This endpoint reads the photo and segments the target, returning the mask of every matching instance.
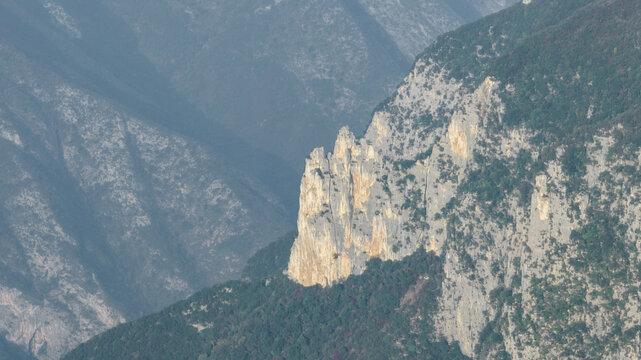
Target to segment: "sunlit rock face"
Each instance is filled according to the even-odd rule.
[[[301,182],[298,227],[299,234],[292,249],[288,272],[290,277],[301,284],[326,286],[363,271],[365,262],[372,258],[400,259],[422,245],[438,250],[445,240],[442,221],[440,226],[424,226],[426,219],[439,212],[453,196],[474,151],[480,127],[489,114],[500,114],[502,104],[492,91],[498,85],[489,78],[475,91],[465,91],[460,84],[448,80],[446,74],[423,62],[419,62],[411,74],[407,77],[385,109],[375,113],[372,122],[364,136],[358,140],[346,127],[340,130],[332,153],[325,154],[323,148],[315,149],[306,161],[306,168]],[[448,109],[450,116],[442,116],[443,109]]]
[[[567,358],[583,358],[581,354],[610,359],[639,358],[638,325],[641,321],[639,290],[641,211],[639,178],[641,153],[637,144],[631,145],[623,134],[631,130],[617,113],[597,127],[585,141],[544,143],[539,136],[547,130],[526,125],[522,119],[507,119],[516,94],[531,94],[532,89],[498,80],[508,78],[485,71],[482,76],[459,70],[458,77],[429,50],[418,61],[390,99],[377,108],[365,133],[360,138],[344,128],[339,131],[333,150],[315,149],[307,160],[301,183],[298,234],[291,250],[287,274],[292,280],[306,286],[331,286],[363,272],[368,259],[400,260],[422,247],[443,257],[445,277],[434,318],[435,338],[458,342],[463,353],[473,358],[493,359],[506,352],[514,359],[540,359],[553,354],[573,354]],[[489,21],[475,29],[474,36],[491,36],[493,49],[512,34],[491,33],[496,25]],[[578,112],[577,129],[595,117],[595,100],[591,97]],[[551,6],[553,2],[524,1],[515,8],[523,14]],[[575,6],[593,14],[610,8],[610,2],[596,1],[582,9],[580,1]],[[585,69],[570,76],[556,74],[557,83],[584,81]],[[501,57],[500,52],[485,54],[471,46],[470,56],[484,58]],[[554,95],[550,74],[535,74],[546,80],[548,91]],[[584,159],[578,169],[571,151],[578,152]],[[592,80],[585,80],[584,89],[593,86]],[[633,3],[619,2],[620,10]],[[566,103],[574,107],[575,98],[569,98]],[[570,134],[554,134],[563,140]]]
[[[345,124],[360,134],[366,127],[373,107],[390,94],[407,73],[415,57],[440,35],[471,21],[505,8],[519,0],[433,0],[411,1],[383,0],[308,0],[303,2],[286,0],[245,1],[229,0],[208,1],[188,0],[140,0],[136,3],[126,0],[103,0],[133,28],[143,52],[174,85],[189,95],[195,105],[241,137],[284,158],[299,171],[303,170],[303,158],[315,147],[332,145],[338,129]]]

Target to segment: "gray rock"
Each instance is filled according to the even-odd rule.
[[[317,147],[309,156],[301,182],[297,237],[292,248],[287,273],[290,278],[305,286],[331,286],[363,271],[369,259],[399,260],[422,247],[443,257],[445,278],[438,311],[434,316],[436,337],[458,342],[464,354],[476,358],[492,359],[504,350],[514,359],[538,359],[572,349],[582,349],[599,344],[616,344],[590,349],[606,359],[640,358],[639,337],[634,335],[641,317],[638,311],[640,300],[636,270],[630,265],[628,277],[600,285],[594,272],[577,270],[576,262],[584,257],[575,233],[595,220],[589,210],[600,199],[609,204],[602,216],[611,212],[619,221],[618,233],[629,252],[629,264],[637,264],[639,256],[638,235],[641,231],[639,185],[630,174],[639,174],[641,153],[618,154],[611,151],[616,141],[613,135],[622,125],[603,130],[585,147],[588,159],[584,191],[570,192],[566,189],[569,178],[562,163],[567,146],[559,145],[555,155],[533,179],[532,193],[522,200],[517,186],[504,194],[497,206],[481,201],[475,193],[465,187],[473,173],[481,167],[474,153],[512,167],[522,150],[534,158],[542,148],[531,139],[536,135],[525,127],[504,127],[498,133],[492,121],[502,122],[505,106],[498,94],[502,91],[514,91],[513,85],[500,83],[489,77],[478,87],[472,88],[454,80],[443,67],[428,60],[420,60],[387,103],[375,113],[365,134],[358,139],[346,128],[341,129],[332,152]],[[580,342],[569,344],[558,341],[560,325],[585,327]],[[502,336],[498,344],[480,336],[488,329]],[[509,301],[502,303],[496,299],[509,290]],[[614,270],[608,268],[593,270],[610,276]],[[554,317],[560,312],[567,315],[560,320]]]

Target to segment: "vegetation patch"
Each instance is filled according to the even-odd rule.
[[[434,340],[432,316],[437,310],[437,300],[441,292],[443,272],[440,258],[422,248],[414,254],[398,262],[369,261],[364,275],[349,278],[343,283],[328,288],[299,286],[280,274],[258,281],[231,281],[200,292],[188,299],[172,306],[161,312],[115,328],[83,344],[68,355],[65,359],[134,359],[144,354],[144,358],[163,359],[380,359],[399,358],[444,359],[466,359],[456,345]]]

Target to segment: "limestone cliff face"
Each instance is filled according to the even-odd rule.
[[[538,158],[543,146],[532,139],[537,134],[523,127],[498,127],[506,110],[501,94],[514,91],[513,85],[500,83],[489,77],[475,87],[465,86],[429,60],[420,60],[392,98],[375,114],[364,136],[357,138],[346,128],[341,129],[332,153],[316,148],[308,159],[301,184],[298,235],[292,248],[287,272],[291,279],[306,286],[328,286],[363,272],[368,259],[398,260],[422,247],[443,256],[445,277],[438,312],[433,316],[437,336],[459,343],[464,354],[477,358],[491,359],[506,351],[514,359],[535,359],[568,351],[568,342],[577,341],[558,330],[569,324],[585,334],[575,348],[587,343],[598,353],[600,344],[622,344],[600,352],[607,359],[639,358],[639,341],[631,337],[641,320],[638,276],[633,267],[639,264],[640,200],[641,187],[630,174],[639,171],[640,152],[624,156],[613,152],[620,125],[602,131],[592,142],[580,145],[588,161],[584,172],[569,173],[566,164],[572,144],[560,145],[523,181],[515,184],[510,180],[522,160],[530,163]],[[603,280],[606,274],[625,272],[626,281]],[[601,221],[616,222],[616,232],[608,233]],[[587,265],[585,258],[606,261],[607,265]],[[576,180],[584,184],[581,191],[569,190]],[[488,339],[488,333],[501,335],[500,341]],[[594,257],[587,247],[602,249]]]
[[[10,2],[0,4],[0,16],[17,19],[11,23],[0,21],[0,129],[0,359],[26,359],[57,360],[80,343],[101,332],[185,297],[202,287],[238,276],[251,252],[291,227],[276,196],[244,171],[234,169],[226,154],[156,122],[156,112],[129,107],[122,99],[134,95],[107,91],[99,75],[84,83],[80,74],[107,74],[114,84],[126,77],[97,66],[82,70],[76,68],[89,63],[83,51],[65,40],[71,36],[73,42],[92,31],[71,4],[65,12],[59,1]],[[49,53],[40,57],[27,50],[29,45],[39,49],[61,49],[72,62],[73,71],[60,70],[64,59],[55,66],[48,66]],[[12,28],[12,24],[24,24],[38,41],[31,45],[28,39],[16,40],[7,34],[21,34],[29,31]],[[4,345],[9,344],[25,357],[6,356]],[[133,67],[135,63],[125,59],[132,54],[121,52],[118,57]],[[172,120],[182,125],[184,117]],[[44,7],[34,12],[38,2]],[[106,53],[119,53],[110,48]],[[146,94],[147,100],[156,95]]]
[[[304,285],[329,285],[363,271],[365,262],[372,258],[396,260],[414,252],[418,246],[426,244],[429,249],[439,250],[445,240],[444,220],[426,226],[425,219],[437,213],[452,198],[458,182],[469,162],[476,143],[478,128],[489,113],[500,113],[500,102],[491,92],[497,85],[489,78],[475,91],[465,92],[460,84],[447,80],[445,74],[424,63],[419,63],[411,75],[405,80],[387,109],[376,113],[364,137],[358,140],[346,127],[340,130],[333,152],[325,155],[323,148],[315,149],[307,160],[300,190],[300,208],[298,220],[299,235],[293,246],[288,271],[292,278]],[[455,104],[460,107],[444,116],[438,112]]]

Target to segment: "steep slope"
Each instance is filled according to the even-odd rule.
[[[340,126],[347,124],[358,131],[364,130],[373,107],[390,93],[407,72],[413,58],[442,33],[515,2],[517,0],[451,1],[438,0],[420,1],[370,0],[251,1],[247,0],[204,1],[198,0],[143,0],[134,2],[121,0],[102,0],[134,30],[142,51],[163,74],[204,112],[244,139],[285,159],[298,170],[302,171],[303,158],[315,146],[330,144]]]
[[[639,359],[641,320],[640,198],[641,40],[641,2],[629,0],[530,0],[441,37],[420,58],[394,95],[378,108],[364,137],[358,138],[342,128],[331,154],[316,148],[307,160],[301,186],[298,234],[292,246],[287,275],[305,288],[274,275],[263,282],[215,288],[154,316],[118,328],[79,347],[68,358],[119,356],[123,358],[178,351],[171,356],[196,355],[202,358],[237,357],[330,357],[322,348],[328,338],[336,358],[422,358],[438,346],[423,341],[459,344],[462,354],[476,359]],[[374,279],[385,291],[369,291],[359,285]],[[406,311],[409,318],[399,319],[407,303],[427,304]],[[436,266],[427,273],[418,258]],[[368,307],[384,298],[390,307]],[[336,307],[328,307],[324,296],[333,297]],[[367,328],[373,319],[378,327]]]
[[[0,358],[4,359],[21,360],[31,360],[36,359],[27,353],[21,348],[17,345],[9,342],[4,339],[5,338],[0,338]]]
[[[326,154],[322,148],[314,150],[307,162],[301,185],[298,231],[288,266],[289,277],[304,285],[333,285],[365,270],[370,259],[401,260],[422,246],[443,256],[445,277],[433,336],[459,342],[464,354],[481,358],[539,359],[551,355],[566,358],[638,358],[640,317],[638,223],[639,121],[641,58],[641,4],[635,1],[528,1],[443,36],[420,57],[395,94],[377,110],[365,135],[357,140],[346,128],[341,130],[332,153]]]
[[[250,258],[242,272],[242,279],[246,279],[256,281],[282,274],[287,267],[288,260],[291,247],[296,235],[296,232],[291,232],[271,243],[266,247],[260,250]]]
[[[245,170],[254,161],[276,166],[275,172],[285,173],[285,167],[230,134],[217,130],[207,142],[170,127],[185,127],[202,116],[172,90],[139,53],[122,52],[117,60],[101,55],[109,48],[99,26],[89,27],[87,17],[74,17],[54,2],[6,1],[0,3],[0,184],[0,330],[3,351],[18,357],[16,348],[42,359],[56,359],[84,340],[119,323],[159,309],[211,284],[239,276],[246,259],[255,251],[291,227],[282,201],[260,179],[260,171]],[[105,11],[101,18],[108,30],[117,26]],[[237,156],[245,157],[245,165],[237,165]]]
[[[484,0],[476,1],[464,0],[442,1],[400,1],[378,0],[360,0],[359,2],[376,21],[380,23],[396,44],[401,52],[407,57],[412,59],[418,54],[424,51],[426,46],[435,40],[437,36],[446,30],[456,28],[455,23],[461,24],[473,21],[503,9],[517,2],[513,0]]]
[[[238,276],[249,255],[293,226],[297,166],[318,135],[329,141],[341,121],[361,125],[372,106],[405,72],[412,57],[438,34],[471,18],[461,13],[473,8],[484,14],[506,4],[501,0],[458,2],[458,9],[435,1],[414,12],[412,3],[388,2],[327,1],[257,3],[253,1],[150,1],[0,0],[0,198],[0,332],[4,340],[41,359],[54,359],[81,341],[116,324],[160,308],[203,287]],[[400,20],[380,17],[393,8]],[[15,348],[3,343],[1,351],[17,354]],[[412,41],[398,35],[412,30]]]

